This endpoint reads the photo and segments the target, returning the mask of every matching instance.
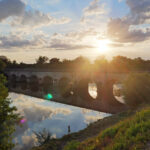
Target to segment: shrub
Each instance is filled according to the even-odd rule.
[[[129,75],[127,79],[123,82],[123,93],[126,104],[132,107],[138,106],[139,104],[146,103],[150,102],[150,75],[147,73],[141,73],[137,74],[133,74]]]
[[[77,150],[78,147],[80,143],[77,141],[72,141],[68,143],[67,144],[64,148],[63,150]]]

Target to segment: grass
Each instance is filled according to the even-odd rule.
[[[91,138],[88,139],[84,141],[75,148],[77,149],[66,149],[69,150],[142,150],[147,149],[147,146],[150,141],[150,107],[147,107],[137,112],[137,113],[130,117],[124,120],[120,121],[116,124],[100,132],[98,136]],[[69,142],[69,146],[71,147],[70,144]],[[67,146],[66,144],[65,149]]]

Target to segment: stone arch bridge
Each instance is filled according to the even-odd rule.
[[[41,70],[33,69],[8,69],[4,71],[8,78],[8,83],[10,91],[15,92],[21,93],[41,98],[45,98],[45,96],[49,93],[51,93],[53,97],[52,101],[54,101],[75,106],[91,109],[103,112],[112,113],[117,113],[123,111],[127,109],[126,105],[119,102],[115,99],[113,92],[113,87],[114,83],[119,82],[124,79],[128,76],[128,73],[107,73],[79,72],[69,72],[54,70],[47,70],[39,69]],[[92,82],[96,83],[97,87],[97,95],[96,99],[93,99],[90,95],[88,91],[88,83],[89,83]]]

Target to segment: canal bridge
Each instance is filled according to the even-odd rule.
[[[28,95],[37,97],[47,99],[46,95],[50,93],[51,96],[49,100],[61,103],[95,110],[103,112],[112,113],[117,113],[122,111],[127,110],[127,106],[117,101],[113,93],[113,86],[114,84],[123,80],[130,74],[126,73],[117,73],[109,72],[111,73],[101,72],[96,73],[94,72],[74,72],[54,70],[34,69],[8,69],[4,71],[8,78],[8,83],[10,91],[15,92],[26,94]],[[97,94],[96,98],[93,98],[90,94],[88,90],[88,84],[91,83],[95,83],[97,87]]]

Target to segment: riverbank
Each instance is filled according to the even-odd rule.
[[[99,136],[100,133],[106,130],[114,125],[120,123],[118,122],[123,122],[127,119],[128,119],[136,114],[137,111],[141,111],[145,106],[143,106],[133,111],[128,111],[113,115],[97,121],[98,122],[95,122],[90,125],[85,129],[76,133],[73,133],[69,135],[67,135],[59,139],[53,140],[50,141],[46,143],[42,146],[36,147],[31,150],[63,150],[65,145],[70,142],[73,141],[77,141],[78,144],[81,143],[80,145],[81,145],[80,149],[83,150],[87,150],[85,149],[92,150],[92,149],[93,148],[89,149],[85,146],[86,145],[93,144],[95,145],[96,140],[96,136]],[[74,149],[65,149],[68,150],[76,150]],[[74,142],[71,144],[74,145],[75,145]],[[86,143],[88,144],[83,145],[85,144],[82,143]],[[89,142],[93,141],[92,142],[92,143]],[[149,109],[150,111],[150,108]]]

